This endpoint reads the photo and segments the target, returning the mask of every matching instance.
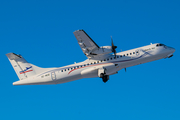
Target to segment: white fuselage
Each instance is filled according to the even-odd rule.
[[[56,68],[50,68],[45,71],[41,73],[26,79],[27,80],[21,80],[13,83],[13,85],[26,85],[47,84],[58,84],[72,81],[84,78],[88,78],[99,77],[98,74],[98,70],[103,67],[106,71],[106,75],[110,75],[115,74],[120,70],[124,68],[125,68],[141,64],[168,57],[172,55],[175,51],[175,49],[170,47],[164,46],[155,46],[158,44],[152,44],[147,46],[146,46],[117,53],[115,59],[115,55],[110,54],[100,60],[90,59],[88,59],[82,62],[62,67]]]

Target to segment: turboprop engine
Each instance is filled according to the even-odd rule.
[[[94,51],[89,54],[93,55],[102,55],[112,53],[112,46],[103,46],[99,48],[99,49]]]
[[[94,51],[89,54],[91,55],[103,55],[108,54],[113,52],[116,58],[116,50],[117,46],[114,45],[112,37],[111,38],[111,43],[112,41],[111,46],[103,46],[99,48],[99,49]]]

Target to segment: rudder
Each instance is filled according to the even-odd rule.
[[[18,55],[14,53],[9,53],[5,55],[8,57],[8,58],[11,64],[20,80],[22,80],[32,76],[36,75],[36,71],[32,68],[35,66],[29,63],[20,55]]]

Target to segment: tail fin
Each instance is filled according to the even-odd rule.
[[[20,55],[18,55],[14,53],[9,53],[5,55],[8,57],[8,58],[11,64],[20,80],[22,80],[32,76],[36,75],[37,73],[41,68],[38,67],[29,63]]]

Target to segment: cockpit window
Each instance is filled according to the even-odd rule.
[[[159,46],[167,46],[163,44],[157,44],[156,46],[158,47]]]

